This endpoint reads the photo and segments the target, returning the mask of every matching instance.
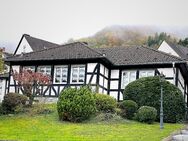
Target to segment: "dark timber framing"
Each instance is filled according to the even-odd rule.
[[[96,92],[99,92],[99,86],[100,88],[99,84],[99,80],[100,74],[99,76],[100,72],[100,63],[98,63],[97,66],[97,76],[96,83],[97,87],[96,88]]]
[[[87,82],[87,64],[85,64],[85,72],[84,81],[84,85],[88,84],[87,83],[86,80]]]
[[[94,69],[92,73],[88,73],[86,74],[91,74],[90,80],[89,81],[89,85],[90,85],[95,74],[97,75],[98,73],[98,69],[97,71],[98,67],[98,64],[97,64]]]
[[[178,77],[179,73],[177,72],[179,72],[178,69],[179,68],[176,68],[175,81],[175,85],[178,86]]]
[[[108,96],[110,93],[110,86],[111,74],[111,69],[109,69],[108,72],[108,78],[107,91]]]
[[[121,86],[122,72],[121,68],[119,71],[119,75],[118,88],[118,93],[117,100],[120,101],[120,98]]]
[[[140,65],[141,66],[136,65],[131,67],[129,66],[115,67],[100,61],[98,59],[94,60],[90,60],[86,61],[85,60],[73,61],[75,60],[69,61],[58,61],[53,63],[50,61],[35,62],[25,63],[27,62],[20,63],[21,67],[24,66],[35,66],[35,71],[37,71],[38,66],[51,66],[51,73],[52,81],[54,81],[54,70],[56,65],[66,65],[68,66],[67,83],[65,84],[54,84],[54,83],[50,86],[46,88],[43,85],[41,88],[41,93],[42,93],[44,97],[58,97],[60,90],[70,86],[77,87],[84,85],[89,85],[95,87],[96,87],[96,91],[98,92],[100,87],[101,88],[103,93],[105,90],[107,94],[110,95],[110,92],[117,92],[117,100],[120,101],[120,94],[124,91],[121,87],[122,75],[122,71],[131,70],[135,70],[136,72],[136,79],[139,79],[139,74],[140,70],[151,70],[151,69],[155,71],[155,75],[159,75],[160,74],[158,70],[156,69],[161,68],[171,68],[173,69],[171,65],[166,66],[162,64],[160,65],[151,65]],[[70,78],[71,80],[71,73],[72,65],[85,65],[85,76],[84,83],[82,84],[72,84]],[[177,65],[174,67],[176,68],[175,72],[175,82],[176,86],[181,86],[184,91],[184,100],[185,98],[188,102],[188,97],[187,95],[188,91],[187,87],[188,81],[186,79],[184,83],[181,83],[178,77],[179,77],[179,69],[182,74],[182,68]],[[10,64],[10,69],[8,81],[7,86],[7,92],[9,92],[11,87],[13,88],[14,87],[16,91],[20,91],[20,89],[16,89],[17,85],[13,84],[10,83],[11,72],[13,68],[11,68],[15,65],[19,65],[17,63]],[[119,70],[119,77],[115,78],[111,78],[112,70]],[[88,63],[96,63],[96,65],[93,70],[92,72],[88,72]],[[118,85],[117,89],[112,89],[111,85],[110,87],[112,81],[118,81]],[[104,67],[103,72],[105,73],[101,73],[100,70],[102,67],[99,66],[103,65]],[[173,80],[174,78],[172,77],[167,77],[164,79],[169,80]],[[97,82],[94,84],[92,84],[92,80],[95,78],[97,79],[93,82]],[[106,68],[108,71],[108,75],[106,75]],[[49,92],[49,95],[47,95],[47,92]],[[101,81],[99,80],[102,79]]]
[[[10,90],[10,84],[11,78],[10,80],[11,77],[12,67],[11,63],[10,66],[9,76],[8,89],[8,94]]]
[[[60,87],[64,87],[65,89],[65,87],[74,86],[82,86],[83,84],[86,85],[87,69],[87,64],[64,64],[62,65],[66,65],[68,66],[67,83],[65,84],[56,84],[52,83],[51,85],[47,86],[46,90],[45,88],[44,90],[44,86],[41,86],[41,93],[44,97],[48,96],[53,97],[57,97],[60,91]],[[85,67],[85,72],[84,83],[82,84],[71,84],[71,79],[70,81],[71,75],[71,66],[74,65],[84,65]],[[37,72],[37,70],[38,66],[51,66],[51,76],[52,82],[54,82],[54,66],[55,66],[54,64],[50,65],[51,64],[40,65],[33,65],[31,64],[27,65],[23,64],[25,65],[20,66],[20,68],[23,68],[23,66],[34,66],[35,68],[35,72]],[[11,87],[15,89],[15,92],[17,92],[20,90],[16,88],[18,87],[18,86],[14,80],[14,84],[11,84],[11,81],[8,81],[8,89],[7,89],[9,93]],[[13,68],[11,67],[15,65],[10,65],[10,69],[11,71],[9,73],[9,78],[7,79],[11,80]],[[52,90],[55,94],[56,95],[51,95]],[[54,87],[57,87],[57,91],[56,91]],[[47,92],[49,92],[49,95],[46,95]],[[33,92],[34,94],[35,89],[34,87]],[[62,64],[57,64],[60,65]]]

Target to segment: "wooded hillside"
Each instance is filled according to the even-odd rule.
[[[158,48],[162,41],[165,40],[175,43],[178,43],[180,39],[180,36],[172,31],[171,33],[164,31],[169,31],[167,30],[163,30],[155,27],[149,26],[111,26],[103,29],[92,36],[84,38],[79,39],[79,41],[86,42],[92,47],[112,47],[121,46],[140,45],[144,45],[155,48]],[[71,39],[71,40],[67,41],[70,42],[75,41]],[[184,40],[183,38],[182,41]]]

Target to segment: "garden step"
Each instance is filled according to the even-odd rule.
[[[188,141],[188,135],[181,134],[179,135],[175,135],[172,137],[172,141]]]

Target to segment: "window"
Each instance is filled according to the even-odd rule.
[[[68,70],[68,66],[55,66],[54,71],[54,83],[59,84],[63,83],[67,83]]]
[[[34,72],[35,72],[35,66],[24,66],[23,69],[30,70]]]
[[[145,77],[154,76],[154,70],[140,70],[139,73],[139,78]]]
[[[121,86],[123,90],[125,87],[126,86],[131,82],[135,80],[136,80],[136,71],[123,71],[122,74],[122,84],[121,82],[122,85]]]
[[[71,73],[71,82],[74,83],[84,83],[85,79],[85,66],[83,65],[74,65],[76,66],[72,66]]]
[[[51,76],[51,66],[40,66],[37,68],[37,72],[40,72],[47,75]]]

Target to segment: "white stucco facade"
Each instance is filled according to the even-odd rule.
[[[6,81],[7,80],[3,79],[1,80],[0,81],[0,103],[1,103],[5,94]]]
[[[18,48],[15,54],[19,54],[26,53],[33,52],[32,48],[31,47],[25,38],[25,36],[22,40],[22,41],[18,47]]]

